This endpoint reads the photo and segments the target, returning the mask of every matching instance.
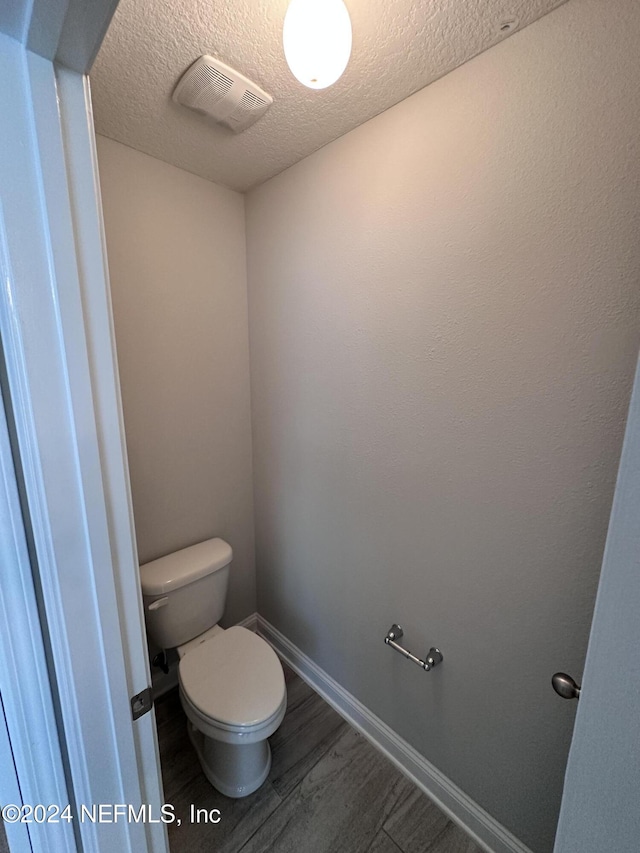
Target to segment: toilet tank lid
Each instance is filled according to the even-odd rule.
[[[232,550],[229,544],[218,538],[213,538],[170,554],[140,566],[141,586],[144,595],[161,595],[175,590],[227,566],[232,560]]]

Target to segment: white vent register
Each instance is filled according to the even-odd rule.
[[[254,83],[241,74],[215,58],[205,55],[196,60],[181,77],[172,96],[174,101],[209,117],[238,133],[246,129],[265,113],[272,103],[274,99]]]

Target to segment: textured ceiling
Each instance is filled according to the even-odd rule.
[[[282,24],[288,0],[121,0],[91,74],[97,132],[220,184],[242,191],[262,182],[403,99],[508,36],[499,29],[504,22],[517,20],[517,31],[558,6],[566,0],[346,0],[353,24],[353,48],[350,63],[342,78],[330,89],[315,91],[303,87],[289,72],[282,49]],[[252,79],[274,97],[274,105],[254,126],[237,135],[170,101],[178,77],[201,53],[214,55]]]

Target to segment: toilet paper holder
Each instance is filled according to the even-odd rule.
[[[392,648],[400,653],[405,657],[418,665],[426,671],[429,671],[443,661],[443,656],[439,649],[431,647],[427,655],[425,660],[418,658],[397,642],[405,635],[400,625],[394,623],[385,636],[384,642]]]

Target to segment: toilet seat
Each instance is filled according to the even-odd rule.
[[[179,664],[179,678],[183,696],[193,711],[202,721],[222,730],[231,732],[254,733],[270,726],[284,711],[286,693],[283,670],[277,655],[265,641],[246,628],[235,626],[212,637],[186,653]]]
[[[269,737],[279,726],[286,712],[287,701],[286,694],[280,706],[274,714],[262,723],[251,727],[243,726],[235,726],[222,723],[199,711],[189,700],[182,688],[180,694],[181,703],[187,717],[197,730],[218,741],[229,743],[255,743]]]

